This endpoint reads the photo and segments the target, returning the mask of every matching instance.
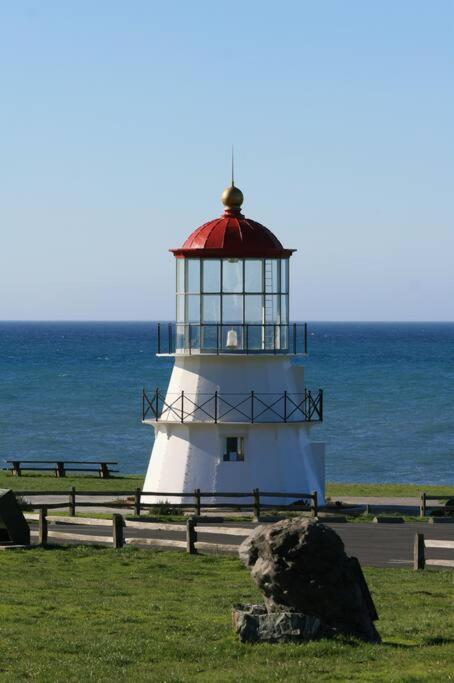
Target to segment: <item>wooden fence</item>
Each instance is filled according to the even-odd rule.
[[[450,495],[433,495],[422,492],[420,500],[420,516],[422,517],[426,516],[427,510],[434,506],[427,505],[427,501],[433,500],[438,501],[449,501],[450,499],[454,499],[454,492]],[[454,505],[445,505],[442,509],[450,513],[454,513]],[[441,509],[438,506],[437,509]]]
[[[180,508],[186,508],[193,507],[195,515],[200,516],[203,508],[208,509],[218,508],[235,509],[252,509],[254,517],[257,521],[260,519],[261,511],[265,509],[292,509],[297,501],[310,501],[309,508],[313,517],[317,517],[318,511],[318,505],[317,490],[310,493],[265,492],[257,488],[250,492],[206,492],[196,489],[192,492],[152,492],[144,491],[138,488],[133,491],[76,491],[76,487],[71,487],[67,493],[68,497],[67,504],[63,501],[43,504],[48,509],[53,509],[67,507],[71,516],[76,516],[76,507],[130,507],[139,517],[142,510],[155,507],[157,503],[150,504],[142,501],[142,497],[154,496],[162,503],[168,503],[171,507]],[[29,498],[35,496],[66,495],[63,491],[14,491],[15,495]],[[269,504],[262,500],[271,498],[280,499],[295,499],[295,503],[289,505]],[[90,496],[116,498],[117,500],[106,503],[99,501],[89,501],[79,500]],[[209,502],[213,498],[217,499],[228,498],[238,498],[238,502],[233,503]],[[187,498],[187,503],[173,503],[169,501],[172,497]],[[38,503],[35,508],[42,507]],[[121,497],[125,499],[119,501]]]
[[[145,545],[149,547],[167,547],[173,549],[183,549],[190,554],[194,554],[202,550],[227,552],[236,554],[238,550],[238,545],[213,542],[198,541],[198,533],[232,536],[246,538],[253,530],[252,528],[219,526],[204,519],[189,517],[185,524],[150,522],[141,522],[125,519],[121,514],[113,514],[112,519],[76,518],[69,516],[49,515],[46,508],[42,507],[38,513],[25,513],[25,518],[30,522],[38,522],[38,531],[31,530],[32,536],[38,537],[38,544],[45,546],[54,540],[64,542],[74,542],[100,544],[106,544],[116,548],[121,548],[127,545]],[[98,527],[108,527],[112,533],[105,535],[99,535],[76,533],[66,530],[55,530],[56,524]],[[136,537],[126,534],[128,530],[154,531],[175,532],[185,533],[185,540],[166,538]]]
[[[425,539],[424,534],[416,533],[414,541],[414,570],[421,570],[425,568],[425,566],[438,566],[454,568],[454,559],[427,559],[425,555],[425,549],[433,549],[433,548],[454,550],[454,541],[445,540]]]

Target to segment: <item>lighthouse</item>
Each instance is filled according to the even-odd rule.
[[[233,183],[221,194],[225,209],[222,216],[204,224],[192,232],[180,248],[171,249],[176,261],[176,322],[158,325],[157,356],[174,357],[174,365],[167,391],[160,387],[143,393],[143,423],[153,425],[155,438],[143,490],[157,494],[143,499],[146,504],[166,499],[166,493],[192,492],[197,489],[214,494],[207,502],[229,502],[228,498],[216,498],[216,493],[261,491],[289,493],[289,498],[266,499],[268,503],[291,503],[293,493],[317,491],[319,502],[324,503],[324,444],[311,439],[312,429],[323,420],[323,391],[306,389],[302,360],[307,354],[307,324],[289,321],[290,261],[295,250],[285,248],[271,230],[242,214],[243,195]],[[173,498],[172,502],[188,502],[187,498]]]

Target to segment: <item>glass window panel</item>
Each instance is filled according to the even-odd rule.
[[[266,295],[265,300],[265,323],[280,323],[280,316],[279,312],[280,306],[279,307],[280,299],[279,295]]]
[[[220,329],[218,325],[206,324],[208,325],[202,325],[200,329],[201,342],[201,347],[203,350],[210,351],[215,353],[220,344]]]
[[[225,259],[223,262],[223,292],[241,292],[243,289],[243,260],[231,260]]]
[[[220,323],[220,302],[221,298],[220,295],[204,295],[202,298],[202,321],[206,323]]]
[[[199,325],[195,325],[191,327],[188,326],[187,331],[188,344],[189,344],[191,349],[200,349],[200,329],[201,329]]]
[[[200,292],[200,259],[186,259],[187,281],[187,291],[196,293]]]
[[[288,280],[289,260],[287,259],[282,259],[281,262],[281,292],[284,293],[288,293]]]
[[[187,322],[192,323],[196,323],[200,322],[200,295],[187,295]]]
[[[186,342],[186,333],[187,327],[183,324],[177,324],[176,327],[176,338],[175,342],[176,346],[176,350],[182,350],[185,348]]]
[[[263,291],[263,282],[262,278],[263,262],[262,260],[251,260],[247,259],[245,262],[245,292],[254,292],[258,293]]]
[[[222,315],[224,323],[243,323],[243,297],[239,295],[223,295],[222,300]]]
[[[220,271],[221,273],[220,261],[215,259],[203,259],[203,292],[220,292],[221,288]]]
[[[183,295],[177,295],[176,310],[176,320],[181,323],[185,322],[185,296]]]
[[[275,259],[267,259],[265,262],[265,291],[271,293],[275,293],[279,292],[279,287],[280,283],[278,277],[278,271],[279,273],[278,265],[279,261]]]
[[[262,295],[245,295],[245,323],[262,323],[263,312]]]
[[[281,317],[281,322],[285,324],[289,323],[288,322],[288,295],[282,295],[281,298],[281,309],[280,313]]]
[[[176,258],[176,285],[178,293],[184,292],[184,277],[185,259],[181,258]]]
[[[245,329],[245,347],[249,350],[258,350],[262,349],[263,344],[264,328],[262,324],[258,325],[248,325]]]

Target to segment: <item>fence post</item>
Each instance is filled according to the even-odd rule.
[[[413,566],[414,570],[423,570],[425,567],[425,553],[424,538],[424,534],[416,533],[414,540],[414,559]]]
[[[255,522],[259,522],[260,520],[260,493],[258,488],[254,488],[253,491],[254,504],[253,505],[253,521]]]
[[[39,509],[39,521],[38,540],[39,544],[43,546],[47,544],[48,536],[47,508],[45,507]]]
[[[193,517],[188,517],[186,524],[186,535],[187,553],[192,554],[196,554],[195,544],[197,540],[197,534],[195,530],[196,522]]]
[[[112,517],[113,527],[113,547],[118,549],[123,547],[124,543],[124,520],[121,514],[114,513]]]
[[[70,490],[69,495],[69,504],[68,504],[70,516],[75,516],[76,514],[76,489],[73,485]]]
[[[426,494],[424,491],[421,495],[420,508],[420,515],[421,517],[425,517],[426,513]]]
[[[135,501],[134,505],[135,509],[135,514],[140,517],[141,511],[141,490],[140,488],[136,488],[135,493]]]
[[[200,516],[201,514],[201,502],[200,489],[198,488],[194,490],[195,506],[195,515]]]
[[[312,517],[317,517],[318,511],[318,497],[317,492],[315,489],[312,493],[312,498],[311,509]]]

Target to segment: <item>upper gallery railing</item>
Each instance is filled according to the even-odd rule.
[[[307,323],[271,324],[248,324],[192,323],[157,323],[157,354],[164,354],[241,354],[307,354]]]
[[[290,393],[285,391],[280,393],[257,393],[253,391],[248,393],[228,394],[217,392],[210,394],[188,394],[183,391],[177,394],[167,394],[158,388],[149,397],[143,389],[142,412],[142,420],[146,420],[184,423],[191,422],[225,423],[234,422],[258,423],[287,422],[321,422],[323,418],[323,393],[321,389],[315,392],[307,390],[302,393]]]

